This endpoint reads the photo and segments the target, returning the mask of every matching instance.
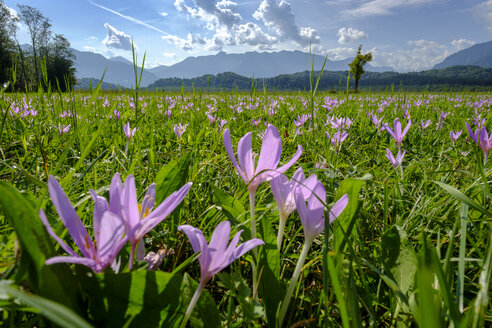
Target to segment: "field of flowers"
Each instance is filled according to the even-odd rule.
[[[492,312],[489,298],[492,263],[490,174],[492,160],[486,161],[492,145],[492,94],[324,94],[210,93],[101,93],[96,90],[83,93],[0,94],[0,144],[0,321],[4,327],[46,327],[52,323],[66,327],[261,327],[359,327],[363,326],[480,327],[492,325]]]

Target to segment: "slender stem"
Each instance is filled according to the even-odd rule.
[[[283,301],[281,307],[279,314],[278,323],[279,323],[278,327],[282,327],[283,321],[285,317],[293,292],[299,278],[301,270],[303,266],[307,256],[309,250],[313,240],[305,240],[305,242],[301,253],[296,265],[296,267],[290,282],[287,292]]]
[[[251,225],[251,239],[256,238],[256,231],[255,210],[255,191],[250,191],[249,194],[250,209]],[[257,268],[256,266],[257,252],[256,248],[253,248],[253,254],[252,271],[253,289],[254,292],[257,288]]]
[[[129,269],[132,269],[133,264],[134,252],[135,248],[134,245],[131,245],[130,255],[129,260]]]
[[[187,309],[184,317],[182,322],[181,323],[180,328],[182,328],[186,327],[187,322],[201,294],[203,287],[201,280],[193,296]]]
[[[282,245],[283,235],[285,228],[287,217],[282,213],[280,213],[279,222],[279,228],[277,238],[277,247],[280,252]]]

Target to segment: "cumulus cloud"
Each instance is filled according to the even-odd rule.
[[[476,44],[476,42],[468,40],[462,38],[462,39],[455,40],[451,41],[451,43],[458,51],[469,47],[475,44]]]
[[[251,22],[245,24],[239,25],[235,31],[236,33],[236,39],[238,43],[242,44],[246,44],[252,46],[258,46],[262,48],[262,49],[266,49],[270,48],[273,44],[277,43],[277,38],[269,35],[263,32],[259,26]]]
[[[363,31],[352,28],[344,28],[346,27],[339,29],[338,34],[337,34],[339,38],[337,43],[344,44],[351,43],[358,40],[365,38],[367,38],[367,34]]]
[[[452,53],[446,45],[440,44],[434,41],[422,40],[416,40],[412,41],[408,41],[407,44],[412,47],[407,50],[400,50],[372,53],[376,64],[380,65],[391,66],[400,71],[417,71],[431,68],[436,64],[443,60]]]
[[[103,42],[106,47],[111,48],[126,50],[132,50],[132,40],[131,36],[121,31],[119,31],[108,23],[105,23],[104,26],[107,30],[107,34]]]
[[[329,59],[334,60],[342,60],[350,57],[354,57],[357,52],[357,50],[353,48],[347,47],[338,47],[336,48],[329,49],[326,51],[326,55],[327,53]]]
[[[177,10],[191,16],[191,17],[201,19],[207,21],[209,29],[214,29],[215,25],[224,25],[231,28],[242,21],[241,15],[235,11],[236,3],[228,0],[223,0],[219,2],[215,0],[195,0],[194,2],[196,6],[193,7],[186,4],[185,0],[175,0],[174,5]]]
[[[281,40],[291,40],[301,46],[306,46],[312,43],[316,44],[320,42],[320,39],[317,33],[317,31],[311,28],[299,28],[295,22],[294,15],[291,6],[286,0],[281,0],[278,4],[276,0],[263,0],[253,15],[254,18],[263,22],[266,26],[270,28],[279,36]]]
[[[159,13],[161,14],[160,15],[164,17],[168,16],[168,13],[164,11],[163,11]]]
[[[373,0],[366,2],[354,9],[347,10],[342,12],[345,16],[355,16],[359,17],[381,15],[387,15],[392,14],[392,10],[398,8],[403,7],[407,7],[423,5],[429,4],[433,2],[440,1],[438,0]]]

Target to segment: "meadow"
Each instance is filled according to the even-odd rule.
[[[492,159],[486,157],[492,146],[492,95],[477,93],[362,93],[358,94],[235,92],[228,93],[102,92],[97,89],[87,93],[1,93],[0,98],[0,243],[1,247],[0,320],[5,327],[57,325],[75,327],[180,327],[360,327],[364,326],[433,327],[482,327],[492,325],[491,303],[488,297],[492,268],[490,172]]]

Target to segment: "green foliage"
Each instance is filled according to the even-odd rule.
[[[447,68],[405,73],[389,72],[367,72],[360,77],[358,87],[363,90],[383,90],[397,84],[407,91],[445,91],[449,90],[462,91],[484,91],[491,90],[492,80],[492,69],[473,66],[455,66]],[[192,84],[197,88],[207,88],[212,91],[231,91],[237,88],[243,92],[265,87],[267,91],[296,91],[301,90],[306,91],[310,90],[310,71],[289,74],[285,74],[269,78],[257,78],[253,79],[229,72],[215,75],[206,75],[190,79],[174,78],[158,79],[147,87],[151,90],[169,90],[179,91],[181,87],[191,91]],[[325,71],[319,79],[318,91],[327,91],[344,92],[339,83],[347,78],[347,72]],[[103,89],[118,90],[116,85],[105,84]],[[81,83],[77,88],[88,89],[86,80],[82,79]],[[318,78],[321,72],[313,72],[312,78]],[[348,85],[354,87],[354,82],[352,78]]]
[[[358,49],[357,54],[353,61],[349,64],[350,70],[352,77],[355,81],[354,90],[358,92],[358,84],[361,77],[365,72],[364,67],[368,62],[372,61],[372,53],[370,52],[366,54],[362,55],[361,51],[362,47],[362,45],[360,45]]]

